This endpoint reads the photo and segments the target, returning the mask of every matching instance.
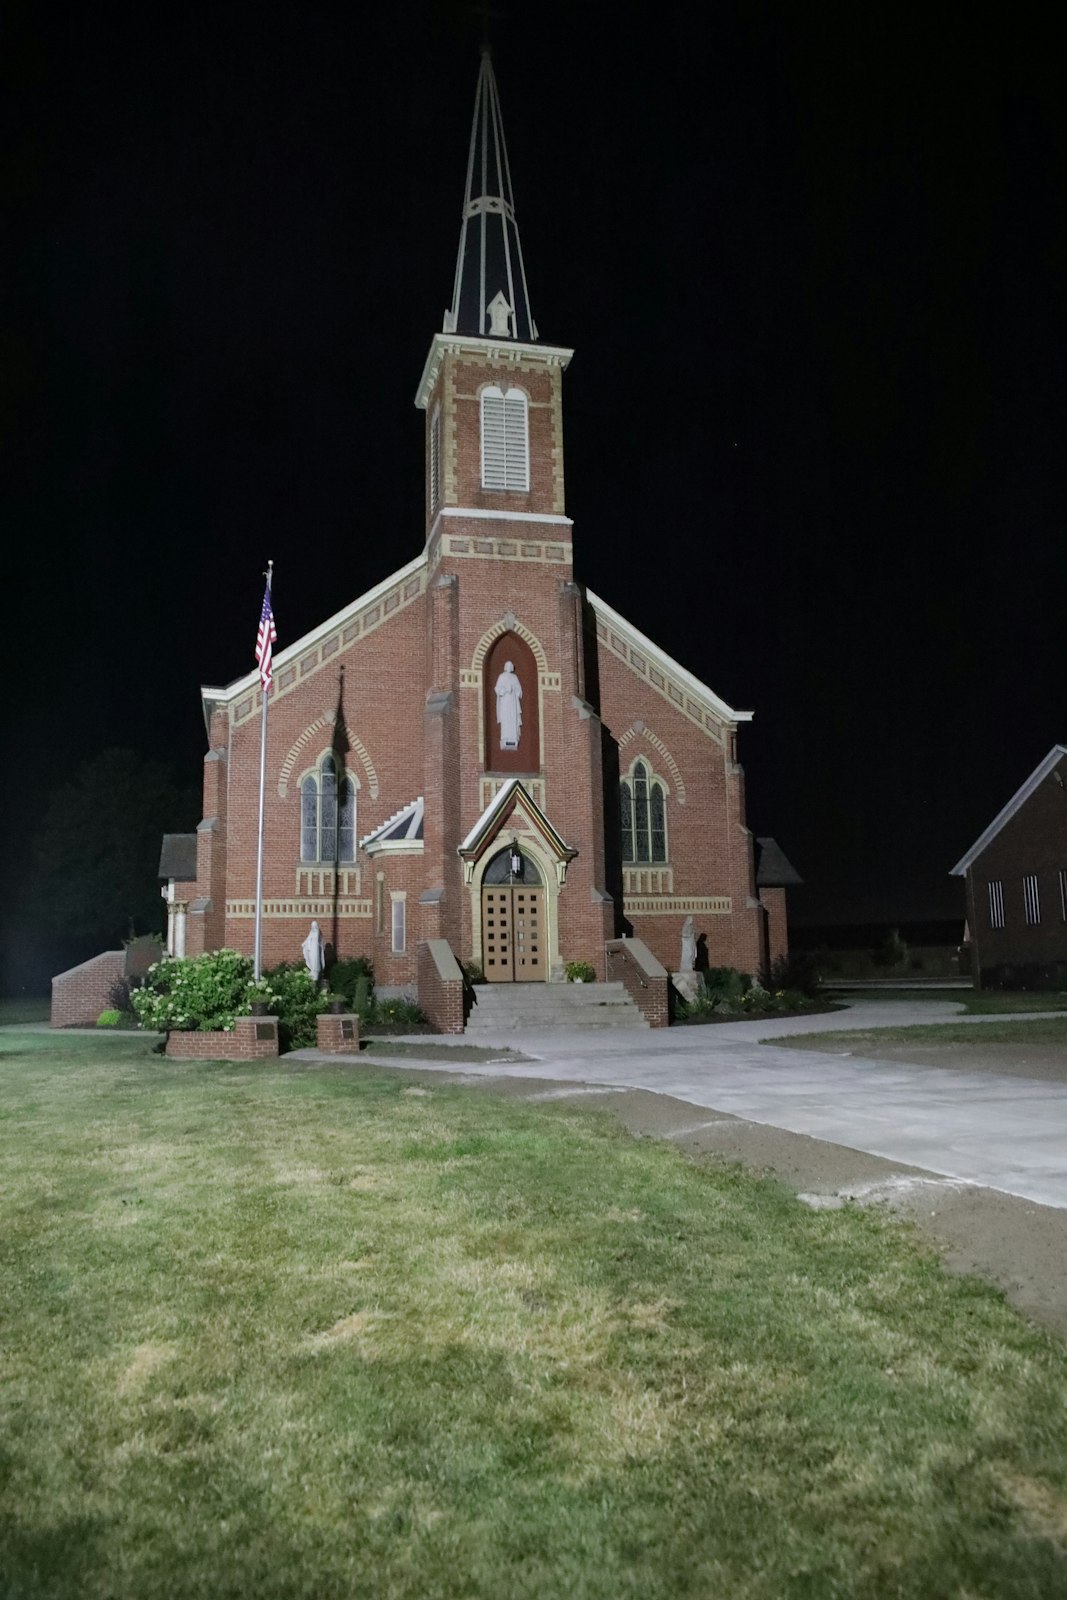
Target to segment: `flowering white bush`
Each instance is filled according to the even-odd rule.
[[[253,965],[250,959],[234,951],[225,949],[195,958],[165,958],[149,967],[142,987],[131,992],[131,1001],[142,1027],[156,1031],[232,1031],[237,1016],[248,1012],[248,992],[252,985]]]

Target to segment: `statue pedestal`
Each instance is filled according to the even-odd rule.
[[[703,991],[704,987],[703,980],[698,973],[691,971],[672,974],[672,982],[675,988],[687,1002],[691,1003],[697,999]]]

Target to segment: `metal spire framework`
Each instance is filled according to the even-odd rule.
[[[443,331],[524,342],[536,342],[538,335],[531,311],[517,224],[496,82],[487,48],[483,52],[477,85],[452,307],[445,313]]]

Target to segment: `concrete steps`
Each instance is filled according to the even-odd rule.
[[[618,1028],[647,1029],[649,1025],[620,982],[586,984],[557,983],[497,984],[477,985],[477,1003],[471,1010],[466,1029],[467,1034],[528,1031]]]

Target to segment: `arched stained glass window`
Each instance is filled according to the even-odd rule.
[[[667,863],[666,808],[666,792],[663,784],[653,776],[644,760],[637,760],[628,779],[620,783],[621,852],[623,862],[644,864]]]
[[[634,828],[632,788],[628,782],[623,781],[620,786],[620,806],[622,857],[623,861],[632,861],[634,857]]]
[[[302,862],[350,863],[355,860],[356,808],[355,787],[352,777],[344,777],[339,803],[336,763],[332,754],[325,754],[316,773],[307,775],[301,783],[300,853]]]

